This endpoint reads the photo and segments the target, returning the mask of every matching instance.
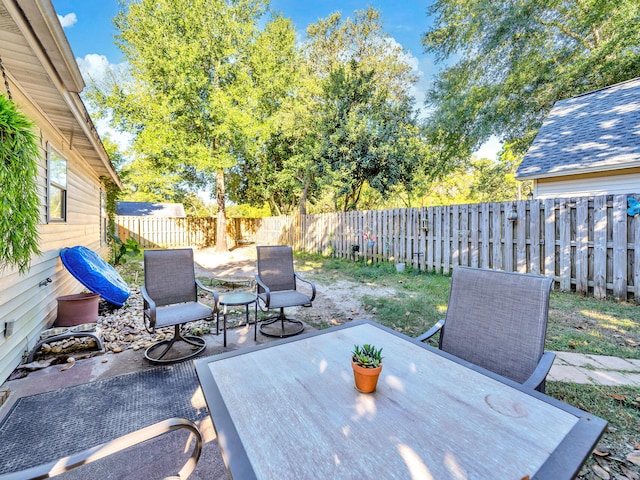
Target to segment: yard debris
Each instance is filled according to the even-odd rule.
[[[626,459],[632,463],[636,465],[640,465],[640,450],[634,450],[634,451],[628,454],[627,453]]]
[[[48,367],[54,362],[55,358],[49,358],[51,359],[35,361],[27,364],[21,365],[19,368],[26,370],[33,371],[41,369]]]
[[[75,360],[73,357],[69,357],[67,360],[68,363],[59,370],[60,372],[68,370],[71,368],[75,365]]]
[[[598,456],[603,457],[609,456],[610,454],[610,452],[608,448],[606,447],[601,447],[593,450],[593,453]]]
[[[631,471],[630,469],[623,465],[622,464],[621,469],[622,473],[625,475],[628,480],[640,480],[640,475],[639,475],[635,472]]]
[[[611,476],[610,475],[605,469],[598,465],[594,465],[591,470],[600,478],[604,480],[610,480]]]

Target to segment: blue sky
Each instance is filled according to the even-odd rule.
[[[300,35],[304,35],[307,26],[337,11],[341,12],[345,17],[352,16],[354,11],[372,6],[381,12],[385,31],[419,59],[422,67],[431,66],[430,58],[423,54],[420,38],[430,23],[427,13],[430,0],[368,0],[271,0],[271,8],[282,13],[286,17],[291,18]],[[113,42],[114,31],[112,20],[119,10],[116,0],[89,1],[85,0],[52,0],[58,14],[65,19],[63,25],[74,53],[77,57],[84,57],[88,54],[101,54],[106,56],[110,62],[117,63],[122,60],[120,52]]]
[[[341,12],[344,17],[352,16],[354,11],[372,6],[381,12],[384,31],[406,49],[411,57],[411,61],[420,78],[413,92],[418,107],[422,107],[424,100],[424,94],[437,68],[431,57],[425,54],[420,39],[432,23],[427,13],[431,0],[283,0],[271,0],[271,8],[282,13],[286,17],[291,18],[300,37],[304,37],[307,26],[337,11]],[[124,61],[118,48],[114,43],[115,30],[112,21],[118,10],[117,0],[51,0],[59,16],[73,52],[82,71],[98,76],[108,64],[118,64]],[[495,158],[496,142],[481,151],[480,154]]]

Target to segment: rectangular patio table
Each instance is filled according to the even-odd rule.
[[[232,479],[357,479],[370,478],[399,479],[528,479],[573,479],[608,425],[604,420],[468,363],[373,322],[361,321],[251,348],[200,359],[195,364],[227,469]],[[351,360],[353,345],[370,343],[383,348],[383,367],[376,392],[370,394],[359,393],[354,387]]]

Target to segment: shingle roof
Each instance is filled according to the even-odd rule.
[[[117,215],[130,216],[144,216],[167,217],[186,217],[186,216],[183,204],[177,203],[164,203],[142,202],[117,202],[116,209]]]
[[[549,177],[610,170],[640,166],[640,77],[622,83],[557,102],[547,117],[517,171],[516,178],[520,179]]]

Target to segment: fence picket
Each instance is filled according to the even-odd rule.
[[[593,280],[594,284],[593,291],[596,298],[605,300],[607,291],[607,217],[607,204],[606,197],[602,196],[594,197],[594,208],[593,212],[594,222],[594,248],[593,246],[594,267]]]
[[[585,296],[588,290],[588,202],[588,198],[584,197],[576,199],[576,204],[575,208],[576,214],[575,243],[575,254],[574,258],[576,285],[576,292]]]
[[[484,203],[480,205],[480,215],[478,228],[481,228],[480,243],[479,267],[484,268],[490,268],[490,235],[489,204]]]
[[[555,203],[553,199],[545,199],[544,204],[545,230],[544,237],[544,275],[550,277],[556,278],[556,220]]]
[[[516,205],[517,217],[515,223],[516,241],[515,239],[516,257],[516,271],[523,273],[527,273],[527,245],[526,241],[527,227],[527,202],[523,201],[518,201]]]
[[[514,222],[508,218],[513,208],[512,204],[504,203],[504,216],[503,220],[504,232],[504,242],[502,251],[503,257],[503,269],[506,271],[514,271],[514,235],[513,237],[514,229]]]
[[[481,224],[479,218],[480,214],[479,205],[477,204],[471,205],[469,212],[470,214],[470,261],[469,265],[476,268],[479,266],[480,246],[480,226]]]
[[[536,200],[529,202],[529,225],[530,247],[529,272],[537,274],[540,274],[541,270],[541,236],[540,229],[541,231],[540,216],[540,202]]]
[[[449,208],[451,208],[451,265],[453,269],[460,264],[460,205],[453,205]]]
[[[560,243],[559,250],[559,265],[560,287],[561,291],[569,291],[571,287],[571,228],[570,209],[568,203],[568,201],[563,199],[560,203],[559,218]]]
[[[626,196],[620,195],[615,195],[613,201],[613,295],[617,300],[626,299],[627,295],[627,222],[626,207],[627,203]]]

